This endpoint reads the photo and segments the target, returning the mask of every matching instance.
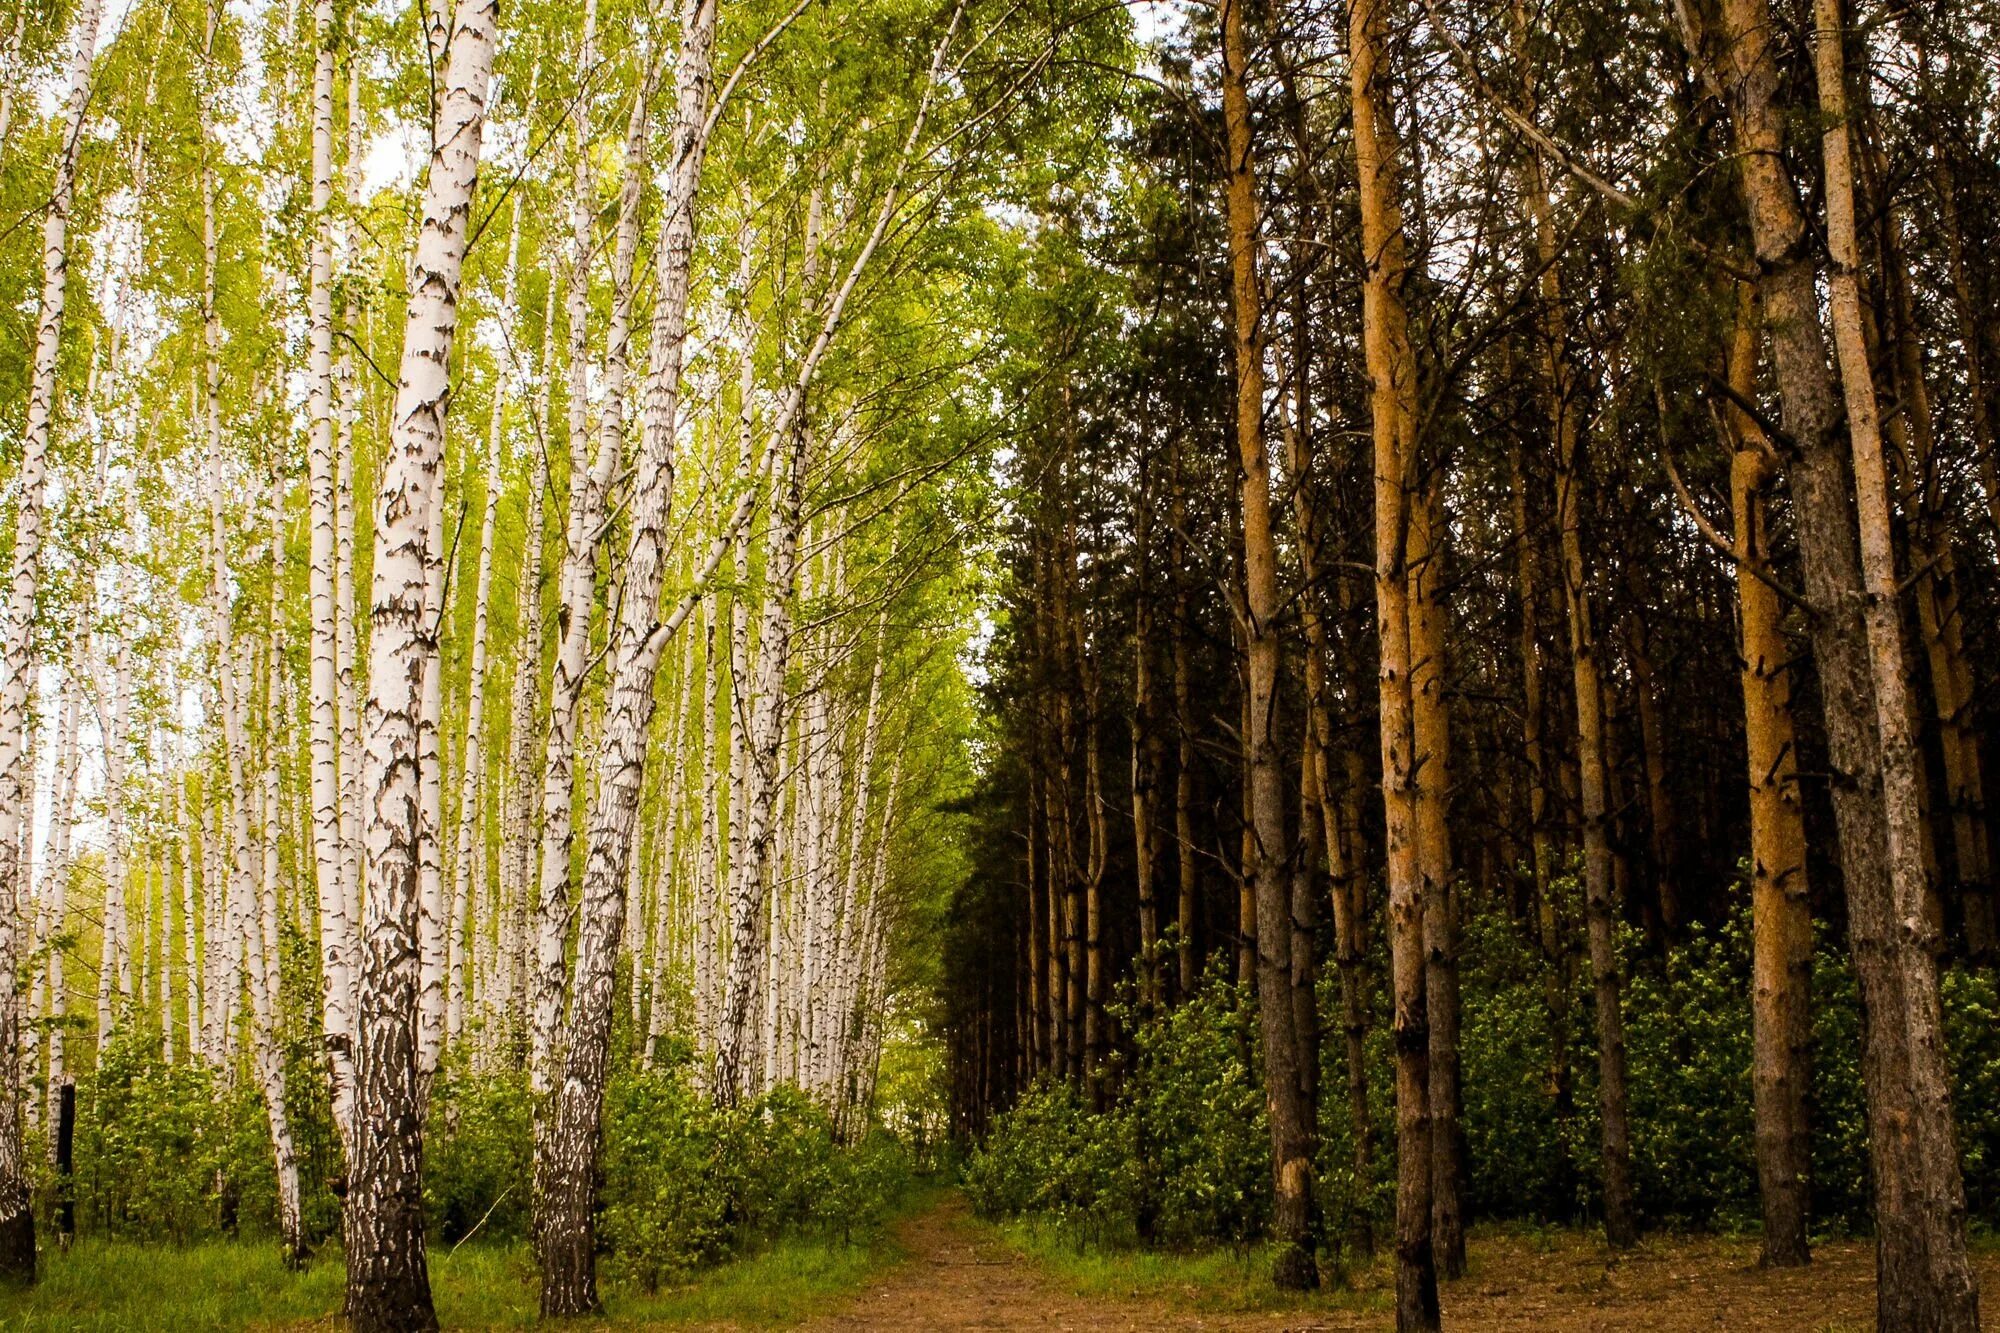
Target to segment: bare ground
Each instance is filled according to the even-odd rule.
[[[1808,1270],[1761,1270],[1754,1241],[1713,1237],[1655,1236],[1633,1252],[1616,1256],[1593,1238],[1574,1233],[1540,1236],[1504,1232],[1474,1235],[1469,1276],[1443,1289],[1444,1324],[1452,1330],[1582,1333],[1606,1330],[1844,1333],[1873,1328],[1873,1254],[1866,1241],[1822,1245]],[[1072,1330],[1221,1330],[1233,1333],[1390,1328],[1386,1262],[1356,1274],[1348,1288],[1276,1313],[1227,1313],[1199,1308],[1223,1303],[1214,1292],[1159,1290],[1085,1294],[1023,1256],[969,1217],[959,1198],[903,1222],[897,1234],[907,1257],[839,1311],[805,1324],[814,1333],[1009,1330],[1056,1333]],[[1986,1327],[2000,1329],[2000,1254],[1980,1254],[1981,1288],[1988,1294]]]

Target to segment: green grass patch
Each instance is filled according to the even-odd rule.
[[[1317,1292],[1301,1293],[1278,1289],[1271,1280],[1274,1253],[1270,1246],[1224,1247],[1183,1251],[1086,1245],[1064,1230],[1011,1221],[995,1227],[1005,1243],[1080,1296],[1161,1301],[1177,1309],[1214,1314],[1230,1314],[1318,1310],[1370,1312],[1393,1308],[1393,1297],[1371,1284],[1353,1287],[1337,1282],[1337,1274],[1325,1274],[1329,1284]]]
[[[278,1330],[314,1324],[324,1327],[341,1308],[345,1271],[338,1252],[323,1253],[301,1272],[285,1269],[275,1244],[253,1241],[209,1241],[182,1247],[85,1240],[67,1253],[44,1252],[39,1284],[28,1292],[0,1292],[0,1333],[124,1333],[128,1330]],[[612,1279],[601,1283],[608,1315],[597,1327],[717,1325],[763,1328],[790,1325],[841,1301],[902,1256],[887,1228],[851,1239],[795,1236],[697,1274],[689,1282],[650,1293]],[[526,1328],[537,1323],[538,1289],[532,1260],[525,1245],[473,1242],[454,1250],[434,1246],[429,1259],[433,1292],[441,1323],[448,1329]],[[917,1190],[902,1203],[898,1215],[935,1204],[936,1191]]]

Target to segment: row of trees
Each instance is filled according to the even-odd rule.
[[[9,310],[29,310],[31,358],[0,358],[15,466],[0,728],[0,1272],[34,1276],[35,1130],[52,1132],[58,1091],[119,1033],[257,1085],[268,1116],[284,1248],[298,1259],[313,1245],[296,1124],[332,1124],[341,1167],[349,1319],[360,1329],[434,1328],[425,1256],[423,1129],[439,1070],[526,1071],[534,1096],[534,1239],[547,1315],[597,1309],[595,1222],[606,1081],[618,1063],[690,1060],[698,1085],[726,1106],[791,1082],[856,1133],[870,1114],[886,1026],[926,956],[906,946],[954,865],[939,803],[963,781],[967,712],[957,656],[975,583],[961,556],[985,500],[975,460],[996,434],[978,376],[994,323],[976,272],[1008,263],[1014,233],[968,202],[1035,133],[1014,108],[1063,42],[1115,41],[1105,20],[927,6],[683,5],[672,15],[599,0],[508,14],[481,0],[390,18],[333,0],[236,10],[220,0],[140,0],[110,32],[97,0],[17,10],[0,67],[0,178],[8,217],[41,225],[6,229]]]
[[[1139,69],[1102,181],[1064,191],[1038,244],[1048,301],[1022,325],[1047,372],[1020,387],[1007,599],[988,698],[1004,747],[985,784],[987,889],[966,899],[967,964],[990,958],[951,1014],[959,1123],[971,1131],[1036,1078],[1070,1078],[1100,1104],[1128,1061],[1121,1019],[1193,993],[1202,958],[1223,951],[1258,992],[1280,1282],[1316,1282],[1318,1105],[1342,1074],[1355,1178],[1393,1148],[1399,1328],[1438,1326],[1437,1276],[1463,1272],[1468,1159],[1460,1113],[1458,933],[1471,914],[1502,913],[1542,951],[1550,1031],[1569,1033],[1571,993],[1587,981],[1595,1204],[1612,1245],[1631,1245],[1640,1227],[1622,1028],[1626,977],[1746,891],[1754,921],[1755,1109],[1766,1262],[1808,1261],[1810,978],[1815,921],[1844,935],[1860,988],[1882,1327],[1974,1329],[1978,1321],[1939,1001],[1940,965],[1991,962],[1995,945],[1983,726],[1995,562],[1992,358],[1990,15],[1974,5],[1891,12],[1725,0],[1717,6],[1223,4],[1184,15]],[[1395,1053],[1393,1133],[1371,1124],[1367,1048],[1381,984]],[[1577,1057],[1556,1038],[1545,1087],[1560,1116],[1577,1116]]]

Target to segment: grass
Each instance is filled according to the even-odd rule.
[[[28,1292],[0,1293],[0,1333],[122,1333],[126,1330],[267,1330],[333,1326],[342,1298],[344,1270],[338,1253],[324,1253],[302,1271],[286,1270],[273,1243],[211,1240],[183,1247],[85,1240],[67,1254],[44,1252],[40,1283]],[[761,1328],[790,1325],[843,1299],[901,1256],[887,1230],[851,1241],[797,1236],[699,1274],[687,1284],[650,1293],[615,1281],[601,1283],[608,1317],[583,1327],[634,1328],[698,1325]],[[453,1251],[438,1246],[429,1257],[434,1298],[441,1323],[448,1329],[500,1329],[535,1325],[538,1287],[526,1245],[474,1242]],[[925,1208],[936,1196],[919,1190],[904,1208]]]
[[[1118,1300],[1145,1299],[1161,1301],[1176,1309],[1208,1314],[1240,1314],[1320,1309],[1368,1313],[1393,1307],[1388,1293],[1372,1287],[1351,1288],[1336,1283],[1311,1294],[1278,1289],[1272,1281],[1273,1250],[1267,1245],[1177,1251],[1080,1245],[1075,1237],[1059,1229],[1013,1221],[996,1227],[1004,1242],[1078,1295]]]

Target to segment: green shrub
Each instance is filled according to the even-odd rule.
[[[965,1187],[976,1211],[987,1217],[1029,1216],[1046,1219],[1085,1238],[1101,1241],[1125,1238],[1134,1230],[1136,1164],[1125,1117],[1115,1112],[1092,1114],[1082,1095],[1069,1083],[1058,1081],[1039,1084],[997,1120],[987,1142],[974,1151],[965,1168]]]
[[[1042,1218],[1081,1238],[1119,1242],[1135,1237],[1177,1245],[1215,1239],[1246,1242],[1263,1233],[1271,1208],[1268,1132],[1257,1068],[1257,1017],[1249,995],[1217,972],[1186,1002],[1129,1025],[1135,1033],[1133,1058],[1107,1109],[1093,1113],[1080,1092],[1060,1081],[1040,1084],[998,1119],[989,1139],[975,1150],[964,1169],[967,1192],[982,1216]],[[1129,1005],[1117,1017],[1132,1019]]]
[[[251,1080],[240,1075],[226,1085],[208,1068],[186,1063],[169,1065],[160,1059],[157,1035],[135,1028],[121,1029],[98,1055],[97,1066],[78,1075],[74,1186],[79,1230],[104,1236],[184,1242],[222,1230],[272,1231],[275,1214],[275,1177],[262,1103]],[[43,1186],[44,1197],[53,1200],[53,1182]]]
[[[615,1077],[607,1095],[605,1141],[602,1166],[604,1185],[598,1235],[616,1267],[650,1289],[730,1253],[747,1164],[734,1153],[727,1113],[710,1106],[678,1073],[635,1072]]]
[[[1134,1144],[1140,1232],[1174,1246],[1209,1239],[1247,1242],[1263,1234],[1270,1216],[1272,1186],[1266,1110],[1256,1067],[1258,1031],[1256,1011],[1249,992],[1216,974],[1189,1000],[1136,1027],[1133,1072],[1123,1091]]]
[[[446,1243],[455,1244],[475,1231],[487,1239],[516,1239],[528,1234],[531,1213],[532,1107],[525,1075],[516,1072],[474,1073],[459,1065],[449,1065],[433,1082],[425,1148],[425,1189],[428,1217]]]
[[[833,1120],[819,1105],[794,1088],[781,1087],[739,1108],[718,1108],[693,1088],[684,1069],[627,1072],[615,1078],[607,1097],[599,1238],[613,1268],[650,1290],[711,1263],[782,1236],[810,1233],[846,1238],[878,1225],[911,1179],[908,1160],[891,1137],[873,1132],[851,1146],[840,1143]]]

